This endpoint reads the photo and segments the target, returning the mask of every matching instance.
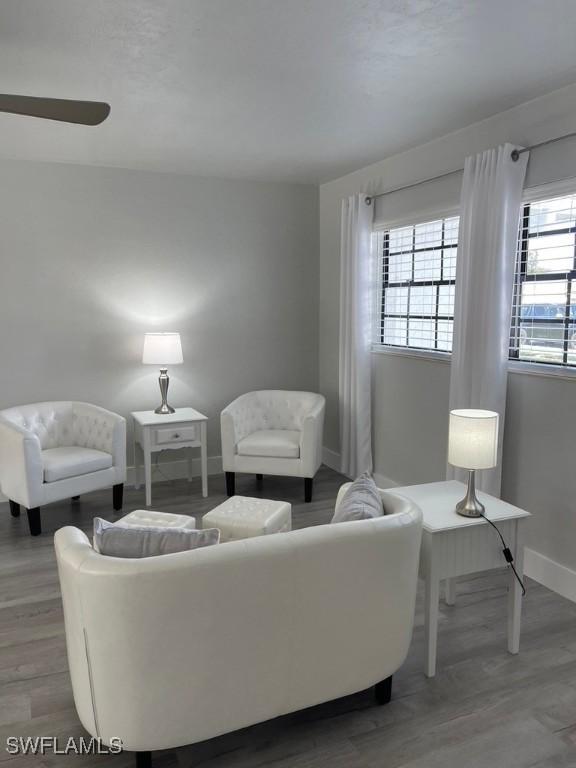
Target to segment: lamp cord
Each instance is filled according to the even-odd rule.
[[[491,520],[487,518],[485,514],[481,513],[481,515],[494,529],[497,533],[502,543],[504,558],[512,570],[514,575],[520,586],[522,591],[522,596],[524,597],[526,593],[526,589],[522,580],[519,576],[514,564],[514,559],[512,553],[498,528]]]

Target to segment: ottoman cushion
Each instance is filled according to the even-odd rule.
[[[239,496],[233,496],[205,515],[202,521],[203,528],[219,528],[221,535],[221,541],[229,541],[291,530],[291,505],[287,502]]]
[[[114,524],[123,527],[142,527],[149,526],[153,527],[195,529],[196,527],[196,522],[194,517],[186,515],[154,511],[141,509],[135,510],[124,516]]]

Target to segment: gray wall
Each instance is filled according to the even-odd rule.
[[[576,118],[576,84],[429,143],[320,186],[320,390],[328,397],[325,446],[336,455],[339,451],[337,395],[338,391],[338,364],[340,205],[341,197],[358,192],[377,194],[463,167],[465,156],[507,141],[528,145],[575,130]],[[557,562],[576,570],[576,473],[573,468],[576,457],[576,381],[525,374],[510,374],[503,465],[503,497],[532,511],[527,546]],[[435,360],[391,354],[373,354],[373,434],[375,471],[389,481],[402,484],[443,480],[446,466],[449,365]],[[532,152],[526,185],[532,186],[576,175],[576,141],[567,141]]]
[[[157,369],[140,363],[144,331],[173,330],[181,332],[185,364],[171,368],[170,400],[174,406],[191,405],[209,415],[209,455],[220,455],[219,410],[240,393],[256,388],[316,389],[318,385],[317,339],[318,249],[317,189],[310,186],[221,180],[81,166],[5,161],[0,164],[1,265],[0,304],[3,320],[0,338],[0,407],[51,399],[78,399],[94,402],[126,415],[133,410],[152,408],[158,404]]]
[[[446,465],[448,422],[447,418],[450,369],[449,365],[442,361],[375,353],[373,357],[373,423],[374,427],[373,438],[376,471],[391,484],[405,484],[432,482],[443,478]]]

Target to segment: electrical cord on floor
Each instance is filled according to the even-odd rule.
[[[526,589],[521,578],[519,576],[514,565],[514,559],[512,553],[498,528],[491,520],[487,518],[485,514],[481,513],[481,515],[496,531],[502,543],[503,549],[503,554],[506,561],[512,570],[516,579],[518,582],[522,590],[522,596],[526,595]]]

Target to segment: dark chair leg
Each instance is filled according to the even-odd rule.
[[[380,682],[375,685],[375,697],[377,704],[382,705],[389,703],[391,699],[392,686],[392,682],[393,678],[391,676],[386,679]]]
[[[40,508],[38,507],[36,508],[28,509],[27,514],[29,526],[30,536],[37,536],[41,534],[41,523]]]
[[[9,500],[10,512],[12,517],[19,517],[20,515],[20,505],[12,500]]]
[[[257,491],[261,491],[263,487],[263,475],[261,474],[256,474],[256,481]]]
[[[225,472],[226,486],[226,492],[228,497],[235,495],[235,472]]]
[[[136,768],[151,768],[151,753],[152,752],[148,751],[135,752],[136,760]]]
[[[118,484],[113,486],[113,509],[116,511],[121,511],[123,504],[123,484]]]
[[[305,488],[305,502],[307,503],[311,502],[312,498],[313,486],[313,478],[304,478]]]

